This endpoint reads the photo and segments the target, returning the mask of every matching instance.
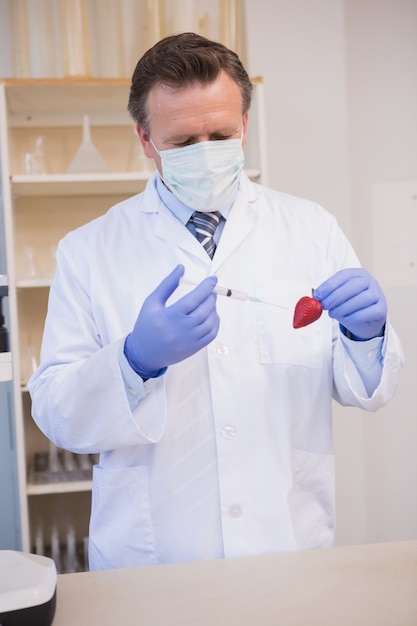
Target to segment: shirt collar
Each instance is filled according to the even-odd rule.
[[[189,220],[193,214],[194,210],[182,203],[164,184],[159,173],[157,173],[156,180],[156,189],[161,200],[168,209],[185,225]],[[226,220],[233,204],[236,198],[233,199],[229,206],[222,210],[221,214]]]

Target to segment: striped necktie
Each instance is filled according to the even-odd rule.
[[[221,216],[220,212],[207,213],[205,212],[194,212],[190,220],[195,225],[196,237],[206,251],[210,258],[213,257],[216,247],[213,237]]]

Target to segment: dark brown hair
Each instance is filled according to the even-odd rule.
[[[149,110],[147,106],[148,96],[152,88],[158,84],[164,85],[175,89],[189,86],[195,83],[208,84],[215,81],[221,71],[225,72],[236,82],[240,89],[242,97],[242,116],[248,111],[250,106],[253,87],[248,75],[237,54],[223,45],[194,33],[183,33],[167,37],[158,42],[145,53],[137,64],[133,74],[128,103],[128,110],[134,121],[149,134],[150,130]]]

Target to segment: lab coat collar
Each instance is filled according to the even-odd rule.
[[[168,208],[162,201],[158,193],[156,186],[157,174],[154,174],[149,180],[143,193],[140,209],[143,212],[156,214],[154,234],[160,239],[168,241],[182,249],[205,265],[210,266],[211,261],[207,254],[201,245],[193,235],[186,227]]]
[[[242,172],[238,194],[236,200],[231,209],[211,264],[210,272],[216,273],[221,267],[250,234],[255,227],[258,217],[258,212],[256,209],[256,201],[259,196],[256,186],[250,181],[246,175]]]
[[[242,171],[238,195],[231,209],[215,254],[211,261],[201,245],[185,226],[177,219],[161,200],[156,188],[156,173],[148,182],[144,192],[140,210],[147,213],[157,213],[155,224],[155,236],[173,243],[184,250],[204,264],[210,273],[217,271],[226,260],[249,235],[255,226],[257,220],[256,201],[259,196],[256,186],[247,177]]]

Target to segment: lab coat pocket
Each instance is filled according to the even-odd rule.
[[[335,485],[334,476],[334,456],[330,454],[320,454],[294,449],[292,453],[293,483],[289,493],[288,500],[292,517],[297,549],[309,549],[333,546],[334,534],[335,499],[334,492]]]
[[[95,466],[93,472],[93,491],[89,549],[90,569],[104,569],[126,567],[156,563],[152,525],[149,501],[148,470],[146,466],[140,466],[117,469],[105,469],[99,466]]]
[[[261,363],[273,363],[291,365],[312,368],[321,368],[323,364],[323,325],[321,320],[302,328],[293,329],[293,318],[295,306],[299,299],[303,296],[311,294],[311,286],[306,283],[300,283],[269,280],[255,285],[255,295],[262,301],[278,305],[274,306],[261,303],[257,304],[257,319],[260,359]]]

